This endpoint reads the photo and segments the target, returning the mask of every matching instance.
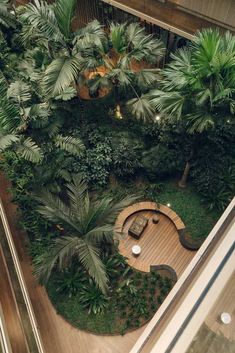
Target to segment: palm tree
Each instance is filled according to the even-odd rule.
[[[156,65],[160,59],[164,51],[162,42],[151,35],[146,35],[145,30],[137,23],[126,24],[128,23],[118,24],[111,23],[108,30],[100,25],[98,21],[94,21],[78,32],[75,39],[76,43],[75,45],[76,49],[81,55],[81,72],[87,78],[92,78],[89,86],[91,93],[97,92],[102,87],[113,87],[116,94],[116,99],[118,102],[118,89],[130,89],[135,98],[128,104],[132,104],[137,117],[147,117],[152,115],[153,109],[148,110],[144,109],[143,102],[140,98],[140,92],[146,92],[157,81],[159,69],[156,69]]]
[[[5,28],[16,28],[17,22],[15,15],[8,10],[8,5],[9,1],[7,0],[0,0],[0,26],[2,26]]]
[[[35,0],[33,4],[26,5],[20,17],[23,27],[22,37],[25,43],[36,43],[48,51],[51,61],[43,76],[42,86],[47,97],[60,97],[68,88],[75,87],[79,96],[79,82],[92,78],[92,82],[90,86],[90,92],[94,93],[101,87],[111,86],[131,89],[136,98],[130,102],[135,112],[137,112],[136,106],[142,107],[142,111],[138,110],[137,116],[148,116],[153,113],[153,109],[147,108],[137,91],[136,86],[141,90],[146,91],[152,84],[156,82],[158,70],[142,64],[156,64],[164,51],[162,43],[150,35],[146,35],[144,29],[136,23],[130,24],[111,24],[108,32],[96,19],[85,27],[77,31],[72,31],[72,25],[76,3],[76,0],[56,0],[52,6],[41,0]]]
[[[24,7],[20,16],[20,20],[23,25],[22,38],[25,43],[35,45],[35,41],[40,46],[47,50],[52,61],[47,68],[44,75],[43,82],[44,93],[45,93],[47,97],[55,97],[59,95],[73,83],[75,85],[80,68],[80,66],[76,51],[74,49],[74,39],[76,34],[72,30],[72,23],[74,16],[76,5],[76,0],[56,0],[53,5],[49,5],[46,1],[40,0],[35,0],[34,3],[28,4]]]
[[[20,82],[16,82],[9,86],[9,88],[4,76],[1,72],[0,75],[0,151],[2,152],[10,148],[17,156],[21,156],[26,160],[34,163],[38,163],[42,161],[43,155],[42,151],[34,141],[28,136],[24,136],[20,131],[22,128],[22,123],[25,112],[22,108],[22,103],[28,101],[30,97],[29,92],[28,86],[25,84]],[[11,102],[9,97],[13,97]]]
[[[71,183],[66,185],[67,193],[66,201],[64,201],[58,196],[56,196],[46,190],[42,191],[37,199],[42,205],[38,207],[38,211],[46,218],[63,229],[64,235],[55,239],[52,247],[36,264],[36,273],[42,281],[47,281],[55,267],[62,269],[67,268],[72,262],[76,258],[103,292],[106,292],[108,287],[108,279],[105,268],[100,256],[101,244],[106,243],[112,243],[114,238],[120,234],[120,229],[114,229],[114,221],[121,210],[136,200],[136,196],[131,196],[124,199],[120,202],[114,203],[113,199],[107,197],[94,201],[90,199],[87,189],[87,185],[80,175],[74,175]]]
[[[54,121],[50,121],[51,117],[51,113],[49,104],[44,102],[33,104],[31,102],[33,90],[31,86],[20,80],[15,81],[10,84],[6,81],[4,75],[0,73],[0,151],[4,151],[10,149],[14,151],[16,155],[34,163],[38,163],[42,161],[43,155],[42,149],[28,136],[28,130],[35,130],[40,128],[40,133],[45,132],[47,133],[54,143],[54,146],[76,156],[83,152],[84,146],[80,139],[70,136],[64,136],[58,133],[62,125],[59,120],[54,118]]]
[[[160,90],[153,90],[149,96],[149,103],[164,116],[172,121],[180,121],[184,124],[186,132],[192,135],[192,139],[196,147],[200,146],[198,139],[204,133],[220,124],[230,123],[234,122],[235,102],[235,38],[229,31],[225,35],[221,35],[218,30],[210,29],[206,29],[201,32],[199,32],[189,47],[181,49],[175,54],[171,54],[172,61],[162,73],[163,78]],[[185,186],[194,152],[193,147],[187,159],[184,172],[179,186]]]

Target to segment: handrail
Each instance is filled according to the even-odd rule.
[[[12,349],[10,343],[9,336],[8,338],[8,333],[6,327],[5,320],[1,304],[1,301],[0,303],[0,348],[2,348],[3,353],[12,353]]]
[[[0,215],[6,236],[6,237],[11,254],[15,269],[20,286],[26,307],[32,329],[37,347],[39,353],[45,353],[40,333],[38,329],[38,325],[33,308],[26,285],[22,271],[20,263],[11,232],[7,218],[1,198],[0,199]]]
[[[182,291],[191,283],[192,279],[199,267],[203,262],[206,258],[208,253],[213,249],[218,242],[219,239],[221,239],[222,235],[228,227],[234,217],[235,211],[235,197],[234,197],[204,242],[199,250],[181,276],[178,281],[170,292],[167,297],[150,322],[147,326],[144,331],[135,343],[130,352],[131,353],[140,353],[154,333],[156,329],[164,319],[166,315],[176,303],[182,296]]]

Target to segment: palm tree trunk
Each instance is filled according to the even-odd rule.
[[[178,187],[185,188],[186,186],[187,181],[189,174],[189,173],[191,166],[189,162],[190,161],[187,161],[184,169],[183,175],[182,175],[181,179],[178,184],[180,186]]]

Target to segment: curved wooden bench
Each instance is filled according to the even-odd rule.
[[[118,247],[121,254],[126,257],[129,265],[137,270],[144,272],[150,272],[152,265],[163,264],[173,267],[179,277],[188,263],[193,256],[192,253],[182,246],[179,239],[181,232],[185,231],[185,226],[183,222],[177,214],[173,210],[166,206],[155,202],[139,202],[124,209],[118,216],[115,225],[116,232],[123,233],[124,237],[118,241]],[[137,240],[134,238],[128,235],[128,230],[134,219],[137,212],[143,212],[149,220],[146,230],[141,238]],[[140,245],[142,251],[138,257],[132,256],[132,246],[137,244]],[[160,223],[155,225],[151,218],[155,215],[159,215]],[[172,248],[167,245],[174,244]],[[158,233],[158,237],[153,236]]]
[[[202,239],[196,240],[192,239],[191,241],[190,237],[188,240],[186,228],[179,233],[179,239],[182,246],[187,249],[193,251],[197,251],[200,247],[202,244],[204,240]]]
[[[175,283],[177,282],[178,278],[176,273],[174,269],[170,266],[165,264],[160,264],[162,265],[151,265],[150,268],[150,272],[155,271],[160,271],[158,272],[165,271],[169,274],[170,279]]]
[[[176,228],[179,233],[179,235],[183,229],[184,231],[186,227],[181,219],[173,210],[166,206],[161,204],[158,204],[154,202],[139,202],[124,209],[119,215],[116,221],[115,226],[116,231],[117,231],[121,232],[124,224],[127,218],[134,213],[145,210],[150,210],[154,211],[159,212],[167,216],[174,224]]]

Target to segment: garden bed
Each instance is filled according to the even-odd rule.
[[[84,307],[84,292],[82,288],[75,295],[70,295],[59,291],[56,281],[56,276],[52,277],[47,288],[49,296],[55,307],[56,311],[75,327],[97,334],[110,335],[124,334],[137,328],[148,322],[153,316],[174,284],[172,280],[167,277],[163,277],[156,271],[149,273],[143,273],[135,271],[127,267],[124,271],[119,272],[119,276],[111,280],[111,290],[108,299],[105,301],[102,295],[99,291],[93,291],[93,310],[90,306]],[[106,307],[98,313],[94,313],[94,304],[97,304],[96,310],[101,303],[105,303]],[[96,301],[94,298],[97,293]]]

